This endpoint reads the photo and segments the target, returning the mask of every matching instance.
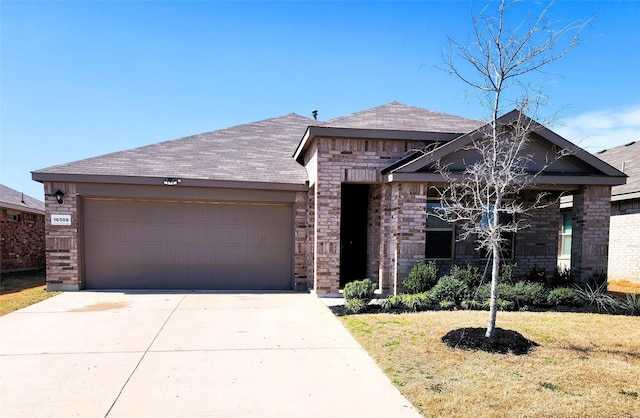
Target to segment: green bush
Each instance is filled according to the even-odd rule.
[[[439,302],[439,308],[445,310],[451,310],[455,308],[456,304],[455,302],[448,300],[444,300]]]
[[[548,283],[548,276],[545,268],[535,265],[534,265],[527,274],[526,280],[530,282],[546,284]]]
[[[346,299],[345,302],[345,308],[351,313],[356,314],[361,312],[366,308],[367,304],[361,299],[354,298],[350,299]]]
[[[432,288],[436,283],[438,270],[434,261],[424,262],[426,261],[418,261],[413,266],[407,277],[403,282],[403,285],[408,293],[415,294],[424,292]]]
[[[382,309],[387,311],[401,307],[403,304],[403,300],[402,295],[391,295],[393,296],[389,296],[383,300],[382,299],[381,306]]]
[[[479,268],[467,264],[463,267],[458,265],[452,265],[449,276],[453,278],[461,281],[470,289],[477,288],[475,287],[479,286],[482,280],[482,275]]]
[[[542,284],[522,281],[518,281],[513,287],[513,299],[508,299],[515,303],[518,308],[530,305],[543,305],[547,300],[547,290]]]
[[[520,281],[512,285],[505,283],[498,283],[498,298],[506,302],[511,302],[515,308],[520,309],[526,306],[535,305],[543,305],[546,301],[547,295],[547,291],[543,285],[539,283],[535,283]],[[473,299],[482,303],[491,299],[491,284],[487,283],[479,287],[476,292]]]
[[[346,301],[353,299],[358,299],[363,301],[365,305],[369,303],[374,296],[377,285],[373,283],[368,279],[363,280],[355,281],[345,284],[343,295]]]
[[[631,315],[640,315],[640,295],[636,294],[627,294],[625,299],[622,303],[623,307],[628,310]]]
[[[574,289],[563,287],[561,288],[557,288],[550,291],[547,297],[547,302],[551,305],[556,306],[561,305],[574,306],[578,307],[583,305],[583,300]]]
[[[588,284],[583,288],[576,286],[575,291],[579,298],[585,303],[595,307],[600,312],[605,312],[614,311],[618,308],[623,307],[619,300],[608,294],[607,289],[607,283],[605,282],[595,288]]]
[[[549,283],[550,287],[566,287],[570,286],[575,283],[575,279],[573,273],[570,268],[558,267],[553,273],[550,279]]]
[[[425,310],[433,306],[434,300],[430,292],[421,292],[423,293],[410,294],[406,294],[402,295],[402,302],[405,307],[413,311]]]
[[[517,264],[510,262],[505,262],[500,265],[499,282],[504,283],[510,284],[514,284],[517,278],[516,273]]]
[[[481,310],[485,308],[485,306],[482,302],[472,299],[467,299],[462,301],[460,305],[463,309],[470,310]]]
[[[458,304],[470,294],[469,289],[464,282],[450,276],[443,276],[431,290],[429,293],[433,300],[439,302],[446,301],[450,301]]]
[[[587,285],[594,289],[599,287],[604,286],[605,291],[607,287],[607,273],[604,271],[597,271],[593,273],[592,273],[590,277],[587,279],[586,284]]]

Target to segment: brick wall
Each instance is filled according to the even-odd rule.
[[[45,216],[41,214],[37,214],[9,209],[4,208],[0,208],[0,270],[4,273],[15,271],[30,270],[41,269],[45,267]]]
[[[294,284],[294,290],[305,291],[308,289],[307,255],[308,251],[308,218],[307,220],[308,193],[304,192],[297,192],[294,207]]]
[[[578,280],[585,281],[595,272],[606,272],[608,268],[608,256],[609,228],[611,215],[610,186],[584,186],[580,192],[575,192],[573,196],[572,221],[572,235],[571,266]]]
[[[623,280],[640,283],[640,199],[612,202],[611,210],[609,252],[608,279],[616,281]]]
[[[46,215],[45,219],[46,241],[45,240],[46,250],[47,290],[78,290],[84,287],[80,272],[78,246],[78,200],[75,183],[58,183],[44,182]],[[71,225],[51,225],[51,218],[53,214],[71,215]],[[59,189],[64,193],[63,204],[58,204],[54,193]]]
[[[335,294],[339,293],[340,273],[340,224],[341,186],[342,182],[380,185],[382,180],[380,170],[403,156],[409,149],[420,148],[426,145],[415,141],[336,138],[316,138],[313,145],[306,154],[305,161],[313,191],[314,211],[314,242],[311,250],[314,260],[314,291],[318,294]],[[381,192],[380,199],[383,209],[377,209],[377,202],[369,201],[369,216],[373,219],[380,215],[381,225],[378,234],[384,236],[386,232],[382,225],[384,216],[384,196]],[[382,239],[372,239],[367,246],[375,253],[375,245],[380,246],[381,252],[388,254],[388,244]],[[378,279],[381,283],[381,287],[390,286],[385,277],[386,265],[380,260]],[[372,272],[376,267],[376,257],[370,255],[368,271]],[[371,187],[372,196],[378,196],[378,189]],[[369,232],[376,235],[376,228],[370,227]],[[380,211],[378,216],[376,210]]]

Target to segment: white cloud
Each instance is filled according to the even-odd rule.
[[[618,109],[606,109],[598,111],[587,112],[562,120],[561,125],[551,129],[560,135],[584,149],[592,153],[640,140],[640,104],[629,107]]]

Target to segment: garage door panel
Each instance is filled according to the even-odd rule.
[[[268,205],[134,201],[86,199],[84,203],[84,269],[87,288],[203,289],[242,290],[292,289],[293,232],[292,209],[290,205]]]

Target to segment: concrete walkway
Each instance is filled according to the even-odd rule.
[[[0,318],[0,417],[210,417],[416,417],[420,416],[320,300],[311,295],[292,293],[283,294],[68,292]]]

